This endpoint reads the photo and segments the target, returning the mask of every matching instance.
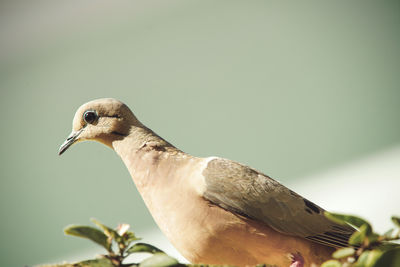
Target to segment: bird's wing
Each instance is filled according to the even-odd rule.
[[[332,247],[341,247],[348,246],[348,239],[355,230],[352,227],[340,225],[330,221],[324,215],[324,210],[318,206],[287,188],[271,178],[249,167],[230,160],[219,158],[215,158],[210,160],[202,173],[206,184],[206,188],[203,197],[215,204],[225,209],[239,214],[255,220],[262,221],[274,229],[282,233],[303,237]]]

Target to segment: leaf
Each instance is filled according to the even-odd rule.
[[[91,218],[91,221],[101,228],[104,231],[105,235],[113,239],[118,243],[120,243],[121,239],[121,237],[114,229],[110,228],[109,227],[105,225],[93,218]]]
[[[58,264],[52,265],[41,265],[37,267],[115,267],[109,259],[105,258],[98,258],[100,259],[88,260],[87,260],[71,264],[71,263]]]
[[[335,260],[329,260],[325,262],[319,267],[341,267],[341,263],[339,261]]]
[[[107,241],[107,237],[104,233],[97,229],[92,227],[86,226],[78,226],[72,225],[65,228],[64,231],[65,234],[70,235],[86,238],[104,247],[107,251],[111,251],[111,244]]]
[[[399,227],[400,227],[400,217],[392,216],[391,219],[396,226]]]
[[[370,267],[375,266],[376,261],[377,261],[382,254],[383,252],[380,250],[370,250],[362,253],[353,267]]]
[[[394,229],[393,228],[389,230],[384,233],[383,236],[386,238],[392,238],[393,236]]]
[[[357,261],[353,264],[353,267],[364,267],[368,266],[366,265],[370,251],[364,251],[359,257]]]
[[[164,267],[175,266],[179,266],[179,264],[177,260],[171,257],[164,253],[157,253],[152,256],[146,259],[139,264],[139,267]]]
[[[342,248],[335,251],[332,255],[333,258],[338,259],[345,258],[354,255],[355,251],[355,249],[351,247],[347,247],[349,248]]]
[[[115,267],[109,259],[105,258],[99,258],[101,259],[89,260],[88,260],[76,263],[72,266],[77,267]]]
[[[369,244],[373,243],[378,241],[380,236],[378,234],[374,233],[371,232],[367,237],[368,237]]]
[[[358,231],[354,232],[351,236],[348,241],[349,244],[355,246],[353,245],[370,244],[375,242],[379,240],[379,235],[376,234],[371,231],[373,230],[368,227],[370,226],[365,224],[361,226]]]
[[[128,231],[122,236],[127,246],[129,246],[130,243],[134,241],[141,240],[141,238],[137,237],[136,237],[134,233],[130,231]]]
[[[131,253],[144,252],[153,253],[151,254],[159,253],[163,253],[163,251],[157,248],[156,247],[149,244],[143,243],[137,243],[133,245],[133,246],[126,250],[126,253],[131,254]]]
[[[383,252],[383,253],[376,261],[372,266],[375,267],[385,266],[386,267],[396,267],[400,266],[400,248],[396,248],[398,249],[393,249]]]
[[[400,249],[400,244],[399,244],[395,242],[383,242],[377,246],[376,247],[374,250],[379,250],[383,252],[384,252],[395,249]]]
[[[364,242],[365,238],[367,235],[368,226],[364,224],[359,229],[359,231],[354,232],[349,239],[348,242],[351,245],[360,245]]]
[[[372,228],[369,222],[359,217],[350,215],[345,215],[333,213],[330,213],[325,211],[325,216],[332,221],[333,221],[339,224],[344,225],[350,224],[357,228],[359,228],[363,225],[367,225],[367,226],[372,232]]]

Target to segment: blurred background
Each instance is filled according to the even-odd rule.
[[[383,231],[390,226],[389,217],[394,214],[400,215],[400,87],[400,1],[190,1],[186,0],[154,1],[113,1],[99,0],[41,1],[0,0],[0,39],[1,136],[0,201],[2,241],[0,252],[0,266],[21,266],[88,258],[103,251],[88,241],[64,236],[62,229],[69,224],[90,224],[89,218],[94,217],[109,225],[125,222],[130,224],[137,235],[176,255],[154,223],[122,162],[114,152],[98,143],[88,142],[74,146],[61,157],[57,155],[59,146],[70,132],[73,115],[80,105],[90,100],[103,97],[114,97],[128,104],[142,122],[182,150],[197,156],[221,156],[245,163],[273,177],[322,206],[333,211],[362,215]]]

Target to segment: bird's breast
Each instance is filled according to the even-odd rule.
[[[293,252],[301,251],[303,255],[309,256],[311,252],[311,246],[310,242],[300,238],[280,234],[263,223],[254,221],[220,208],[202,197],[205,189],[205,183],[202,175],[202,171],[209,160],[193,158],[174,160],[160,157],[156,164],[152,163],[148,165],[144,162],[138,163],[135,173],[131,173],[141,195],[159,227],[171,242],[183,256],[193,263],[222,264],[230,264],[239,266],[254,265],[258,263],[276,264],[280,266],[289,266],[291,261],[288,255]]]

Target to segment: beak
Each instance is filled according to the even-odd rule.
[[[76,142],[77,138],[81,133],[83,131],[83,127],[82,129],[77,131],[73,131],[68,137],[64,143],[60,146],[58,154],[60,155],[66,151],[70,146]]]

